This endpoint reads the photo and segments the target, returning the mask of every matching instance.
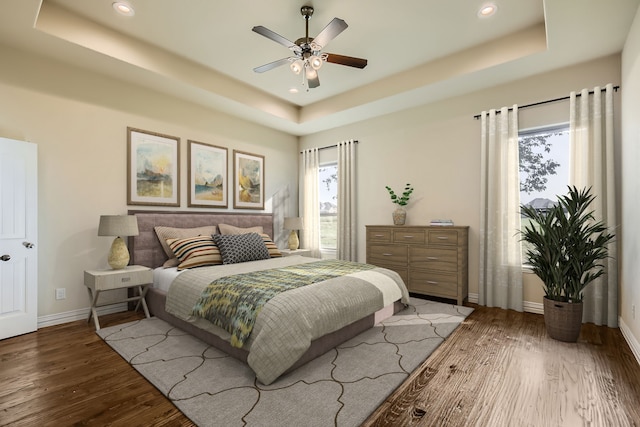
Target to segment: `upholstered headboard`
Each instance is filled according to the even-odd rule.
[[[131,264],[142,265],[154,268],[162,265],[167,259],[154,229],[155,226],[163,226],[181,228],[192,228],[210,225],[227,224],[240,227],[262,226],[266,234],[273,237],[273,219],[272,214],[221,213],[168,211],[163,212],[155,211],[145,211],[131,210],[127,213],[137,216],[139,236],[130,236],[128,242],[131,259]]]

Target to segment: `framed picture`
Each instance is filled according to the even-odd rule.
[[[127,160],[127,204],[134,205],[179,206],[180,204],[179,138],[128,127],[127,143],[128,147]]]
[[[189,190],[188,195],[188,206],[193,207],[202,207],[227,208],[228,181],[227,166],[228,163],[227,148],[212,145],[190,140],[188,140],[188,178],[189,182],[188,186]]]
[[[257,155],[235,150],[234,151],[234,208],[239,209],[264,209],[264,156]]]

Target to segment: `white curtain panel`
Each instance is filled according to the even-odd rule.
[[[480,257],[479,304],[494,307],[523,311],[522,263],[521,244],[519,235],[520,225],[519,145],[518,140],[518,110],[516,104],[511,109],[504,107],[498,112],[492,109],[488,113],[484,110],[481,115],[481,190]]]
[[[337,258],[342,260],[353,261],[357,261],[356,210],[356,148],[357,142],[353,140],[341,142],[337,144],[338,152],[338,189],[337,193],[338,199],[338,212],[337,225],[338,229],[337,238]]]
[[[303,229],[301,235],[302,248],[309,249],[312,257],[321,258],[320,243],[319,182],[319,171],[318,148],[312,148],[314,149],[304,150],[302,154],[303,194],[302,193]]]
[[[591,206],[596,219],[604,222],[612,233],[616,232],[616,219],[614,146],[613,85],[608,83],[603,92],[602,87],[595,87],[592,92],[584,88],[579,95],[575,92],[570,92],[570,184],[580,188],[591,187],[595,199]],[[586,287],[584,294],[583,322],[591,322],[597,325],[618,326],[618,285],[617,281],[616,242],[609,243],[609,258],[605,261],[606,273]]]

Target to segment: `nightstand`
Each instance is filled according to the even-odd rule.
[[[87,287],[91,303],[91,311],[87,321],[90,323],[92,316],[95,324],[96,330],[100,329],[96,308],[126,302],[137,301],[136,310],[142,305],[146,318],[150,317],[145,297],[148,287],[153,281],[153,273],[151,269],[143,266],[132,265],[118,270],[86,270],[84,273],[84,283]],[[101,304],[97,302],[101,292],[125,288],[133,288],[137,290],[137,295],[120,300]]]
[[[279,249],[282,254],[282,256],[301,255],[299,256],[311,257],[311,250],[309,249],[304,249],[300,248],[300,249],[293,250],[289,249]]]

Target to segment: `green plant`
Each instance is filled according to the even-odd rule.
[[[401,206],[406,206],[409,201],[411,195],[414,189],[412,188],[410,184],[407,183],[401,196],[399,198],[396,194],[389,186],[385,186],[385,187],[389,193],[392,202]]]
[[[600,262],[608,257],[608,245],[615,236],[608,232],[605,224],[601,221],[596,221],[592,211],[588,211],[588,207],[595,198],[591,193],[591,188],[580,190],[570,185],[568,195],[558,196],[558,203],[546,211],[539,211],[529,206],[521,205],[521,213],[532,221],[520,231],[521,241],[529,243],[526,253],[532,270],[543,282],[545,296],[551,300],[569,302],[581,302],[583,289],[593,281],[604,274],[604,265]]]

